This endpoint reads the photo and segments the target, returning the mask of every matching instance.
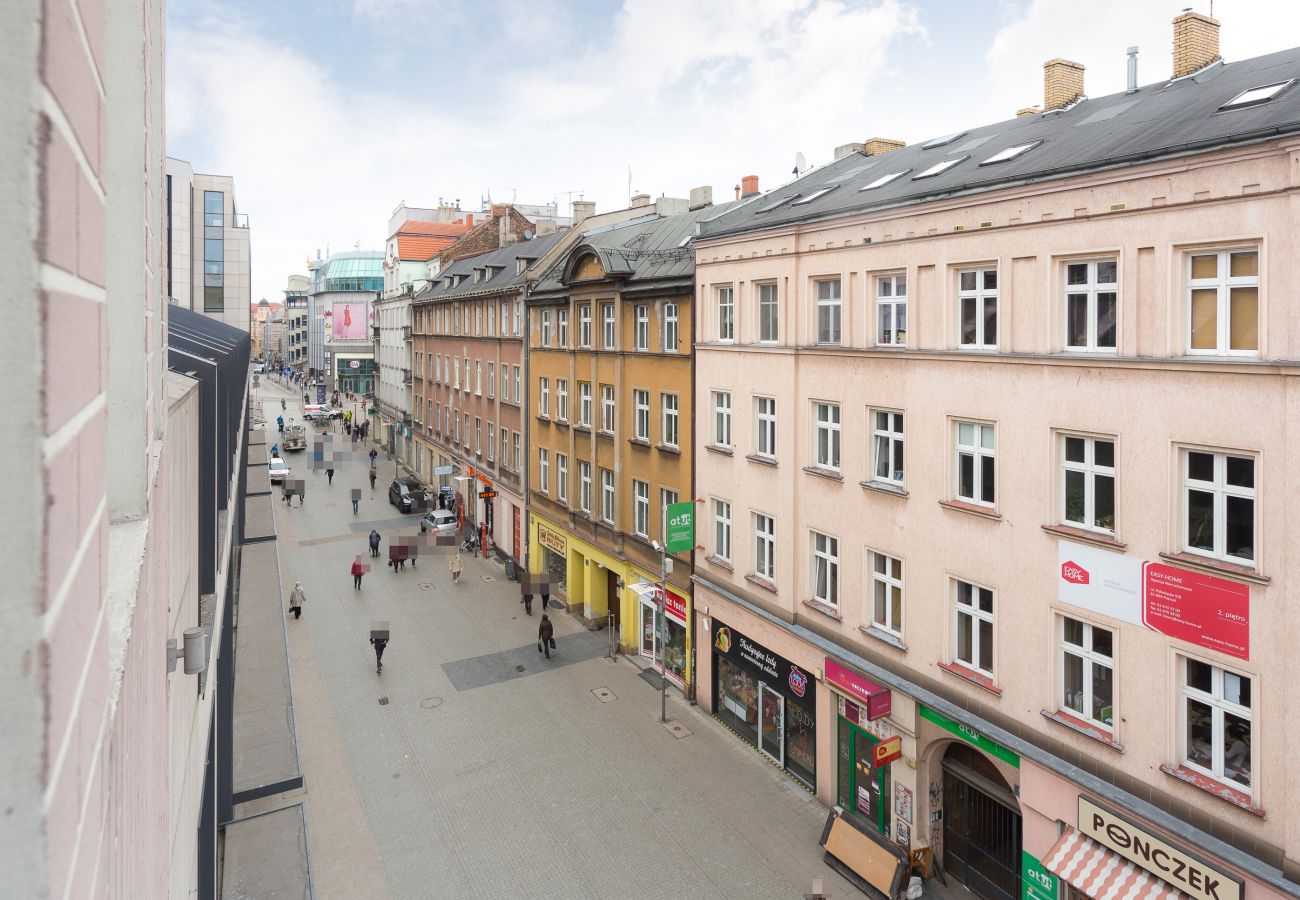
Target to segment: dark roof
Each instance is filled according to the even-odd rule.
[[[659,216],[651,210],[647,216],[607,228],[595,229],[588,233],[540,279],[533,294],[565,290],[571,277],[573,265],[584,255],[593,254],[598,257],[607,277],[623,279],[640,287],[669,287],[679,281],[693,279],[694,253],[691,242],[697,231],[696,225],[724,214],[738,205],[736,200],[675,215]]]
[[[549,235],[515,243],[499,249],[457,260],[442,269],[430,284],[415,295],[416,302],[468,297],[490,293],[494,294],[521,288],[525,275],[517,271],[516,260],[525,259],[528,265],[539,259],[568,233],[566,229]],[[468,274],[468,279],[452,287],[446,287],[447,279]],[[492,276],[486,280],[475,280],[476,270],[483,270],[481,277]]]
[[[793,182],[750,201],[729,214],[703,225],[702,237],[755,230],[776,225],[828,218],[955,195],[975,193],[1014,184],[1041,181],[1083,172],[1269,139],[1300,132],[1300,85],[1294,82],[1266,102],[1224,110],[1224,104],[1251,88],[1300,78],[1300,47],[1233,63],[1216,63],[1191,76],[1141,87],[1137,91],[1081,100],[1063,111],[1046,112],[977,127],[872,157],[856,153],[809,172]],[[1003,150],[1027,144],[1035,145],[1017,158],[981,165]],[[962,160],[938,175],[916,179],[918,175],[943,160]],[[866,186],[893,173],[906,173],[879,187],[863,191]],[[827,186],[834,189],[805,204],[796,202]]]

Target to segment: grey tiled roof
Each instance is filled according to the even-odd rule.
[[[653,214],[653,207],[648,207],[651,216],[605,229],[599,229],[585,235],[536,284],[533,294],[565,290],[564,277],[569,263],[585,251],[592,251],[598,256],[607,275],[623,279],[626,286],[662,284],[693,277],[694,257],[691,240],[696,233],[696,225],[723,214],[738,205],[733,201],[679,214],[661,217]]]
[[[416,294],[415,302],[465,297],[521,289],[526,274],[517,272],[516,260],[523,258],[530,265],[568,235],[567,229],[549,235],[518,242],[496,250],[458,260],[442,270],[432,283]],[[446,278],[467,275],[466,280],[452,287],[446,287]],[[476,280],[476,273],[481,279],[490,273],[492,277],[487,280]]]
[[[1083,100],[1062,111],[1032,115],[955,132],[946,143],[939,139],[871,157],[856,153],[819,168],[702,226],[702,237],[762,229],[776,225],[822,219],[1029,182],[1300,133],[1300,85],[1294,82],[1271,100],[1251,106],[1222,110],[1223,105],[1250,88],[1300,78],[1300,47],[1237,62],[1213,64],[1194,76],[1143,86],[1136,91]],[[1012,160],[981,165],[1002,150],[1026,144],[1036,145]],[[938,175],[915,178],[939,162],[962,159]],[[895,173],[905,173],[878,188],[861,190],[876,180]],[[834,189],[805,204],[797,201],[826,186]]]

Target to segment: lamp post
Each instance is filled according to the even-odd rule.
[[[652,544],[659,554],[660,558],[660,575],[656,608],[657,616],[655,626],[655,646],[657,651],[660,679],[661,707],[661,723],[666,723],[666,668],[664,662],[664,649],[662,645],[662,635],[665,629],[666,569],[667,565],[666,546],[654,540]]]

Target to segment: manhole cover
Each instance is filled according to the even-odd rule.
[[[379,705],[388,705],[390,699],[386,697],[380,697],[378,700]]]
[[[431,709],[441,705],[442,701],[442,698],[433,696],[422,699],[420,703],[421,706],[426,709]]]
[[[606,687],[599,687],[592,690],[593,695],[594,695],[603,702],[608,702],[617,699],[615,694]]]
[[[692,732],[676,721],[670,721],[663,723],[664,727],[678,739],[690,736]]]
[[[419,582],[418,586],[420,590],[429,590],[433,587],[432,583],[424,582]]]
[[[516,665],[515,668],[516,671],[521,672],[525,671],[526,666],[520,665]]]
[[[486,583],[490,583],[495,582],[496,578],[490,575],[481,576],[482,580]]]

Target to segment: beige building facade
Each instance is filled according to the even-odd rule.
[[[1300,420],[1300,321],[1287,293],[1299,274],[1294,257],[1300,106],[1288,91],[1300,73],[1300,52],[1223,64],[1216,43],[1193,77],[1092,100],[1048,93],[1047,111],[872,156],[853,152],[707,226],[696,244],[696,482],[702,510],[695,599],[700,702],[820,798],[845,809],[908,850],[929,850],[950,876],[986,898],[1105,893],[1095,871],[1138,893],[1175,888],[1198,897],[1278,896],[1300,890],[1300,843],[1290,823],[1300,792],[1285,749],[1298,738],[1292,634],[1300,470],[1294,423]],[[1143,111],[1149,144],[1140,158],[1098,157],[1096,122],[1122,135],[1125,113]],[[1112,837],[1124,829],[1149,851],[1137,859]],[[1203,862],[1203,874],[1163,863],[1178,856]]]

